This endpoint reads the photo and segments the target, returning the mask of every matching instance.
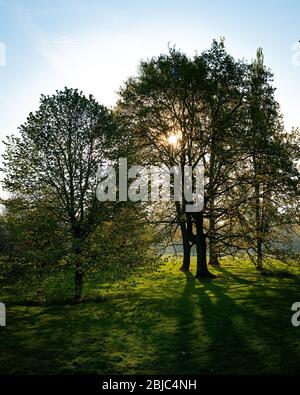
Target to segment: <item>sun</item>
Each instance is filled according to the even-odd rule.
[[[178,136],[177,136],[174,134],[173,134],[169,136],[168,139],[167,138],[169,144],[175,146],[177,144],[178,140]]]

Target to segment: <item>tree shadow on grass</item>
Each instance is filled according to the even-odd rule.
[[[231,374],[245,373],[244,367],[247,366],[247,356],[251,359],[251,363],[255,366],[255,373],[259,372],[263,367],[260,358],[255,352],[247,343],[232,319],[233,316],[241,313],[241,312],[234,300],[226,295],[221,286],[216,285],[214,280],[206,279],[198,281],[191,273],[186,273],[186,285],[182,294],[182,299],[186,301],[190,307],[188,311],[189,315],[189,322],[193,324],[188,329],[191,332],[187,333],[187,321],[182,319],[182,315],[178,313],[178,334],[182,333],[182,338],[186,340],[183,347],[191,357],[182,365],[185,373],[210,374]],[[251,369],[246,369],[247,373],[251,373]],[[248,281],[242,284],[248,284]]]
[[[228,278],[232,279],[236,281],[240,284],[246,284],[248,285],[255,284],[255,281],[249,280],[241,277],[235,274],[221,266],[214,266],[214,270],[215,270],[222,274],[227,278]]]
[[[290,305],[297,300],[298,290],[290,280],[279,287],[277,281],[273,287],[273,280],[266,280],[262,283],[250,282],[228,271],[227,275],[215,280],[198,280],[190,273],[161,275],[129,297],[108,300],[104,303],[89,303],[76,306],[39,307],[15,307],[9,313],[9,324],[1,339],[3,353],[0,357],[0,372],[5,373],[42,373],[147,374],[166,373],[173,374],[194,373],[203,374],[298,373],[300,364],[299,331],[290,324]]]
[[[212,340],[210,349],[211,361],[217,374],[254,374],[295,373],[299,372],[298,363],[300,359],[299,351],[295,347],[295,332],[290,323],[290,303],[296,297],[295,290],[285,290],[283,299],[281,290],[273,291],[271,295],[263,286],[246,287],[253,282],[248,282],[223,269],[229,276],[235,280],[239,288],[235,287],[233,292],[229,293],[225,284],[219,285],[216,281],[202,280],[195,290],[198,294],[199,302],[199,307],[202,311],[207,331]],[[247,289],[241,295],[241,284]],[[238,294],[234,293],[238,288]]]

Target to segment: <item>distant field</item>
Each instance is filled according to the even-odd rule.
[[[179,271],[179,262],[173,261],[163,264],[158,270],[114,285],[98,283],[93,291],[99,297],[92,302],[75,305],[41,307],[20,305],[4,290],[0,291],[0,300],[7,303],[7,327],[0,328],[0,372],[8,374],[71,374],[75,373],[116,374],[171,374],[189,373],[202,374],[300,374],[300,328],[294,328],[291,324],[291,305],[300,299],[300,278],[296,276],[289,278],[282,276],[260,276],[251,265],[226,259],[222,261],[222,268],[213,270],[219,277],[215,280],[197,281],[192,274],[184,274]]]

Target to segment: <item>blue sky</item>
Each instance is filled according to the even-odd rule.
[[[0,138],[16,132],[18,125],[24,122],[29,112],[37,108],[40,93],[49,94],[66,86],[79,88],[87,94],[91,93],[103,104],[110,106],[114,104],[118,88],[127,77],[135,73],[140,59],[151,57],[167,50],[168,43],[173,44],[190,55],[208,48],[213,38],[225,37],[225,43],[228,51],[238,58],[253,59],[258,46],[264,49],[266,63],[275,73],[275,85],[277,89],[277,99],[281,104],[287,128],[300,125],[300,117],[298,107],[300,99],[300,45],[296,44],[300,37],[299,19],[300,15],[300,0],[209,0],[161,1],[73,0],[0,0],[0,84]],[[4,47],[6,52],[4,66]]]

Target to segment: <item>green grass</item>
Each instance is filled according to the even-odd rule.
[[[99,283],[99,289],[95,290],[100,296],[97,302],[74,305],[41,307],[10,304],[7,299],[7,328],[0,327],[0,372],[8,374],[72,374],[76,373],[113,374],[182,374],[186,373],[205,374],[295,374],[300,372],[300,328],[294,328],[291,324],[291,304],[300,300],[299,277],[287,278],[259,275],[252,266],[236,261],[223,260],[221,268],[213,271],[219,276],[215,280],[197,281],[192,274],[184,274],[179,271],[179,263],[171,261],[163,265],[156,271],[131,280],[118,287]],[[196,271],[193,263],[192,272]]]

